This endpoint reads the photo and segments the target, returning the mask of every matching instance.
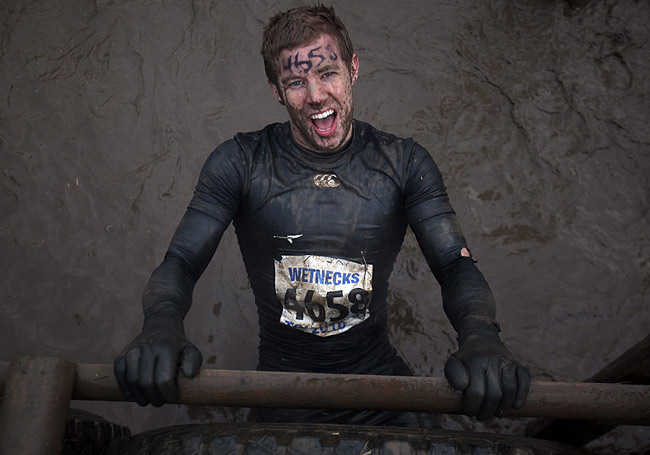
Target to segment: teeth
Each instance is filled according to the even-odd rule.
[[[334,114],[334,110],[332,109],[331,109],[319,114],[315,114],[310,117],[313,119],[322,119]]]

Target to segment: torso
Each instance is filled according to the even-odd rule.
[[[243,257],[255,296],[260,322],[260,365],[266,369],[368,373],[395,356],[387,338],[386,321],[386,301],[388,280],[404,237],[407,223],[403,207],[407,155],[413,142],[379,132],[360,122],[355,122],[355,134],[347,149],[330,156],[318,155],[301,148],[291,140],[287,125],[271,125],[261,132],[237,135],[236,139],[248,157],[245,188],[234,222]],[[370,301],[366,311],[364,303]]]

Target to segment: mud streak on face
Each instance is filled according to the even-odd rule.
[[[329,43],[326,47],[326,50],[329,51],[330,55],[330,60],[335,61],[339,58],[338,57],[335,51],[333,50],[331,45]]]

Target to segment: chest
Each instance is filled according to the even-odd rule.
[[[397,178],[385,169],[358,162],[350,162],[343,166],[323,170],[298,165],[286,166],[269,165],[259,166],[251,176],[249,188],[240,210],[238,224],[246,226],[247,238],[262,248],[273,246],[274,255],[329,251],[347,257],[349,252],[378,251],[403,236],[406,222],[403,211],[403,192]]]

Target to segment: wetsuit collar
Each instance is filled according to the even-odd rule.
[[[352,133],[350,138],[342,147],[337,150],[329,152],[318,152],[310,150],[300,145],[293,136],[289,122],[285,122],[283,125],[284,132],[289,136],[294,147],[311,158],[311,159],[322,160],[330,160],[336,157],[339,157],[346,154],[349,150],[353,149],[352,143],[354,143],[357,129],[356,121],[353,119],[352,126]]]

